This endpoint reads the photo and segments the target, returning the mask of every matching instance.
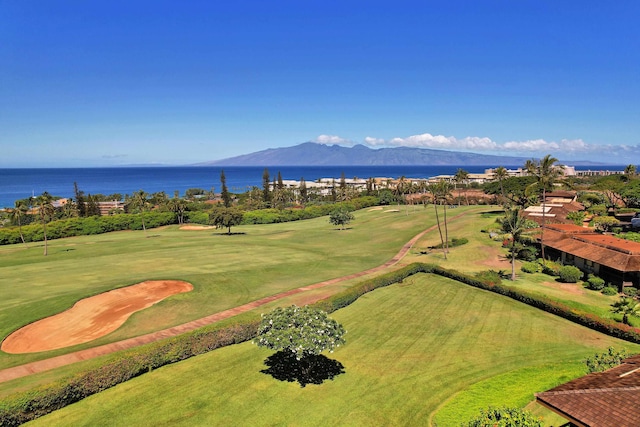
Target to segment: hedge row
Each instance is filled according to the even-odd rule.
[[[508,287],[500,284],[486,283],[453,270],[448,270],[438,266],[433,266],[431,272],[479,288],[500,294],[534,307],[558,316],[608,335],[636,343],[640,343],[640,329],[617,322],[613,320],[600,317],[594,314],[582,311],[568,306],[560,302],[538,295],[530,294],[522,290]]]
[[[255,336],[259,324],[259,320],[236,324],[223,328],[205,328],[121,353],[104,365],[73,377],[65,379],[43,387],[13,395],[0,403],[0,426],[17,426],[61,408],[159,367],[222,347],[250,340]]]
[[[311,205],[301,209],[262,209],[250,211],[244,213],[243,224],[266,224],[287,222],[315,218],[327,215],[336,208],[341,207],[345,207],[350,211],[352,211],[378,205],[379,199],[373,196],[364,196],[352,200],[348,202],[343,202],[315,205]]]
[[[84,235],[92,235],[125,230],[143,230],[141,214],[118,214],[110,216],[99,216],[71,218],[47,222],[47,239],[54,239]],[[177,216],[171,212],[148,212],[143,214],[146,228],[153,228],[177,223]],[[33,223],[22,227],[22,234],[26,242],[35,242],[45,240],[42,223]],[[21,243],[19,226],[18,227],[0,228],[0,245]]]
[[[46,414],[159,367],[225,346],[250,340],[256,336],[259,320],[250,320],[223,328],[212,326],[120,353],[101,366],[71,378],[64,379],[50,385],[11,396],[0,403],[0,426],[16,426]],[[401,282],[406,278],[418,273],[432,273],[482,289],[500,294],[606,334],[640,344],[640,329],[626,325],[569,307],[563,303],[502,285],[499,280],[492,279],[493,275],[471,277],[453,270],[449,270],[433,264],[413,263],[403,268],[362,282],[346,290],[313,304],[313,306],[330,313],[349,305],[365,294],[378,288]]]

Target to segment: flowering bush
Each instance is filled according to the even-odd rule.
[[[258,331],[258,335],[253,342],[259,346],[269,348],[276,351],[287,350],[295,354],[297,361],[308,356],[319,354],[326,349],[331,352],[345,342],[343,336],[346,332],[338,322],[328,317],[326,312],[319,309],[307,306],[303,307],[293,305],[285,308],[277,308],[267,315],[263,315]]]

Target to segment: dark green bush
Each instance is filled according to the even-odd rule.
[[[592,290],[601,290],[605,287],[605,283],[604,279],[602,279],[592,274],[588,275],[587,283],[587,287]]]
[[[561,281],[567,283],[576,283],[581,280],[583,276],[583,272],[575,266],[565,265],[567,266],[562,266],[559,270],[558,274]]]
[[[537,262],[526,262],[522,264],[521,269],[523,272],[531,274],[536,273],[538,273],[542,271],[542,266]]]
[[[448,247],[450,248],[463,245],[468,243],[468,239],[464,238],[452,238],[448,243]],[[436,245],[431,247],[431,249],[440,249],[443,247],[442,243]]]
[[[539,262],[542,266],[542,272],[549,275],[554,276],[559,276],[559,271],[562,266],[560,263],[548,260],[544,260],[540,259]]]
[[[618,291],[616,288],[609,286],[602,288],[602,294],[609,296],[615,295],[619,292]]]
[[[636,297],[638,294],[638,289],[633,287],[626,287],[623,289],[623,293],[628,296],[631,297]]]

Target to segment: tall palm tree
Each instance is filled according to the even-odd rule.
[[[542,189],[542,212],[541,241],[541,253],[544,264],[545,261],[544,228],[546,221],[546,193],[547,189],[551,189],[555,183],[563,174],[563,170],[554,164],[559,160],[548,154],[539,161],[529,160],[526,162],[525,167],[528,172],[536,178],[536,185]]]
[[[28,208],[24,200],[19,200],[15,202],[15,207],[9,210],[10,219],[12,223],[17,223],[19,230],[20,237],[23,244],[26,246],[26,244],[22,230],[21,226],[22,224],[22,218],[27,214]]]
[[[39,196],[35,198],[35,204],[43,226],[44,246],[44,255],[47,256],[48,254],[47,235],[46,226],[47,222],[51,220],[55,212],[55,209],[52,203],[53,199],[49,193],[45,191]]]
[[[456,184],[460,184],[464,185],[465,189],[464,194],[465,192],[465,196],[466,204],[468,207],[469,203],[468,198],[467,191],[469,176],[469,172],[463,169],[459,168],[458,168],[456,173],[454,176],[454,180]],[[460,206],[460,190],[458,190],[458,206]]]
[[[130,204],[132,208],[139,211],[140,213],[144,233],[146,234],[146,227],[144,219],[144,213],[147,209],[149,204],[148,197],[148,193],[147,193],[141,189],[133,194],[133,196],[130,201]]]
[[[505,218],[501,220],[502,231],[511,235],[512,242],[509,250],[511,257],[511,265],[512,269],[511,276],[511,280],[515,281],[516,277],[515,270],[515,263],[517,252],[517,245],[523,237],[528,229],[526,218],[521,215],[521,208],[517,206],[505,211]]]
[[[429,185],[428,189],[431,193],[433,197],[434,208],[440,237],[443,250],[444,259],[447,260],[448,246],[448,231],[446,215],[446,207],[447,197],[450,195],[451,184],[442,178],[439,182]],[[442,203],[444,210],[444,223],[445,233],[443,237],[443,234],[439,216],[438,205]]]
[[[497,167],[499,168],[494,169],[493,174],[493,178],[494,180],[498,180],[500,186],[501,198],[501,203],[504,207],[505,203],[505,197],[503,184],[503,180],[507,178],[508,176],[508,172],[506,168],[502,166]]]
[[[623,323],[629,325],[629,316],[640,316],[640,302],[632,298],[626,297],[622,297],[612,305],[611,311],[614,313],[618,313],[623,315]]]

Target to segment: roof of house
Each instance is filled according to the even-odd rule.
[[[578,426],[601,427],[635,427],[640,426],[640,370],[640,355],[624,359],[621,365],[600,373],[592,373],[536,395],[538,402],[566,418]]]
[[[558,191],[547,193],[545,204],[536,205],[526,208],[523,214],[524,216],[541,224],[544,218],[545,223],[573,223],[573,221],[567,219],[567,215],[572,212],[580,211],[584,210],[584,206],[575,200],[575,193],[563,191]],[[543,210],[545,211],[543,219]]]
[[[640,243],[635,242],[597,233],[590,229],[570,224],[549,224],[544,227],[543,240],[545,246],[579,257],[622,272],[640,271]]]

